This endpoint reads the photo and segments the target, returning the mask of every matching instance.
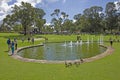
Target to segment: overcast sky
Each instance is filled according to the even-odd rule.
[[[20,5],[21,2],[24,1],[22,2],[27,2],[32,4],[32,6],[42,8],[45,12],[46,14],[44,18],[47,20],[47,24],[48,23],[50,22],[52,17],[50,15],[54,10],[55,9],[60,9],[62,11],[66,12],[69,16],[70,19],[73,19],[73,17],[75,14],[82,13],[84,9],[88,8],[92,6],[100,6],[104,8],[105,8],[105,5],[109,2],[113,2],[120,1],[120,0],[0,0],[0,21],[8,14],[10,13],[11,9],[11,7],[15,5],[16,3],[16,5]]]

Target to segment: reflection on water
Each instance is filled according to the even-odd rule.
[[[51,60],[73,60],[82,58],[86,58],[94,56],[103,52],[107,49],[104,48],[99,46],[98,43],[92,43],[86,44],[88,43],[83,43],[82,45],[80,44],[76,44],[76,42],[68,42],[70,43],[64,42],[66,43],[48,43],[43,46],[31,48],[22,50],[19,52],[17,54],[23,57],[32,59],[36,59]],[[70,45],[71,44],[73,45]]]

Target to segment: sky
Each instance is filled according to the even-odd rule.
[[[77,14],[81,13],[85,10],[83,9],[90,8],[92,6],[100,6],[104,8],[105,11],[105,7],[108,2],[113,2],[120,1],[120,0],[0,0],[0,21],[4,19],[7,14],[10,14],[11,9],[12,10],[11,6],[12,8],[16,3],[16,5],[20,5],[21,2],[24,1],[22,2],[27,2],[33,4],[31,5],[38,8],[42,8],[45,12],[47,14],[43,17],[47,20],[47,23],[50,23],[52,18],[50,15],[55,9],[60,9],[61,12],[65,12],[69,15],[69,19],[73,19],[73,16]]]

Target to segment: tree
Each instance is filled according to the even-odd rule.
[[[80,27],[81,21],[80,22],[82,14],[78,13],[80,14],[73,15],[75,16],[73,17],[75,21],[74,25],[76,26],[76,30],[79,31],[81,30],[81,25]]]
[[[6,17],[3,23],[6,24],[7,22],[7,25],[9,21],[11,23],[8,25],[13,26],[17,24],[21,24],[24,30],[24,35],[28,34],[27,33],[27,29],[28,30],[30,26],[31,28],[31,26],[36,24],[36,20],[41,19],[42,19],[45,14],[43,10],[38,8],[34,8],[33,5],[32,7],[30,3],[21,2],[21,5],[19,6],[15,5],[13,8],[12,13],[10,16],[10,18],[8,17]]]
[[[64,28],[63,26],[63,30],[69,32],[73,33],[75,30],[74,26],[75,27],[74,25],[73,27],[73,21],[68,19],[66,19],[63,24]]]
[[[59,32],[61,23],[61,19],[59,15],[60,15],[60,9],[55,9],[53,13],[50,15],[53,16],[53,20],[52,18],[51,22],[54,26],[55,29],[57,33]]]
[[[75,15],[74,14],[74,18],[76,21],[80,20],[81,16],[80,12],[79,14]]]
[[[101,24],[100,23],[104,17],[103,14],[104,16],[103,12],[102,14],[103,8],[99,6],[93,6],[89,8],[88,8],[83,11],[83,14],[80,14],[80,13],[76,15],[74,15],[74,19],[76,20],[75,25],[77,27],[77,31],[78,30],[81,31],[79,30],[86,32],[100,32],[102,28]]]
[[[110,30],[111,34],[113,32],[111,31],[117,27],[116,25],[117,19],[116,11],[115,6],[116,5],[112,2],[108,2],[110,3],[107,3],[105,11],[106,15],[106,19],[107,23],[106,22],[108,30]]]
[[[3,22],[1,26],[2,30],[8,31],[11,30],[12,27],[9,26],[12,26],[11,19],[10,15],[7,15],[6,18],[3,19]]]
[[[34,23],[34,26],[38,27],[39,31],[39,33],[40,33],[43,26],[46,22],[45,18],[44,20],[43,17],[45,15],[45,11],[44,13],[43,9],[35,8]]]
[[[63,30],[63,26],[62,25],[67,18],[68,18],[68,14],[64,13],[66,12],[62,12],[58,9],[55,9],[53,13],[50,15],[53,17],[51,21],[52,25],[54,25],[54,27],[57,33],[60,31],[61,33]]]
[[[77,26],[77,30],[81,30],[81,32],[89,32],[90,31],[90,27],[88,26],[90,26],[90,22],[89,21],[85,16],[86,15],[82,15],[79,21],[80,24]]]
[[[117,11],[117,23],[119,33],[120,31],[120,1],[118,1],[116,5],[117,6],[116,11],[117,9],[116,13]]]
[[[99,24],[101,20],[100,13],[101,11],[102,13],[103,8],[98,6],[93,6],[89,8],[84,10],[84,14],[85,16],[88,20],[90,25],[89,24],[90,30],[90,31],[94,32],[98,32],[99,29],[100,31],[100,24]]]
[[[63,22],[67,19],[69,15],[64,12],[61,12],[61,17],[62,15]]]
[[[14,31],[18,31],[18,32],[23,30],[22,27],[22,25],[17,24],[15,25],[14,25],[13,29]]]
[[[46,33],[44,32],[49,33],[53,33],[54,29],[49,25],[45,25],[42,29],[43,33]]]

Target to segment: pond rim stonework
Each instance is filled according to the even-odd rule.
[[[37,44],[39,45],[35,45],[27,46],[19,48],[16,50],[15,51],[14,55],[10,56],[13,58],[21,61],[27,62],[31,62],[42,63],[65,63],[65,61],[59,61],[45,60],[38,60],[34,59],[24,58],[18,55],[17,56],[17,52],[18,52],[24,49],[29,48],[41,46],[43,46],[43,44]],[[82,63],[87,62],[91,62],[102,58],[106,56],[111,54],[111,52],[112,54],[114,50],[115,49],[109,46],[99,45],[102,47],[108,48],[106,50],[106,51],[98,55],[88,58],[84,58],[83,60],[84,62]],[[73,63],[77,61],[80,61],[80,59],[75,59],[77,60],[65,60],[68,62],[72,62]]]

